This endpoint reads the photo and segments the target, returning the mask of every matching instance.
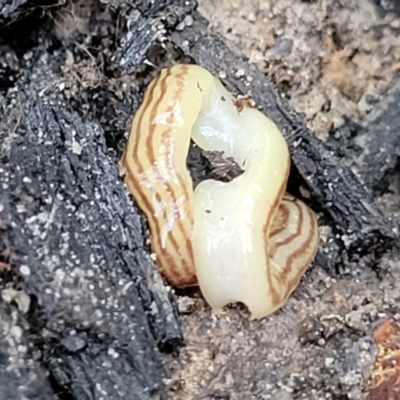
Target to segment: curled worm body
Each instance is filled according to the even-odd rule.
[[[249,107],[237,108],[233,97],[220,82],[207,71],[195,65],[179,65],[163,70],[148,88],[144,100],[133,121],[132,130],[122,162],[128,187],[149,220],[153,250],[157,255],[157,262],[167,279],[176,286],[188,286],[198,283],[207,302],[216,310],[231,302],[242,302],[248,306],[253,318],[260,318],[271,313],[281,306],[296,287],[302,274],[313,258],[318,247],[318,228],[315,216],[310,209],[301,202],[285,194],[290,162],[289,153],[285,140],[274,123],[257,110]],[[200,183],[193,192],[191,179],[185,164],[191,138],[203,150],[223,151],[225,156],[233,158],[245,172],[230,182],[207,180]]]

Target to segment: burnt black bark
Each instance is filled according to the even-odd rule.
[[[37,355],[28,339],[29,329],[29,325],[15,308],[5,302],[0,302],[0,392],[2,398],[12,400],[28,399],[35,400],[54,400],[57,398],[51,387],[46,370],[41,366],[37,359]]]
[[[163,369],[159,348],[175,347],[183,342],[173,306],[159,275],[143,248],[144,241],[139,218],[118,176],[117,161],[105,148],[103,131],[96,124],[84,123],[76,114],[68,112],[48,98],[33,98],[26,101],[26,112],[22,115],[25,134],[9,138],[0,171],[1,197],[0,217],[3,226],[2,240],[7,243],[12,268],[19,278],[21,289],[36,300],[37,328],[50,370],[59,385],[78,399],[95,399],[104,396],[109,399],[146,399],[162,385]],[[52,341],[51,348],[44,344]]]
[[[355,142],[360,150],[357,154],[356,162],[352,163],[367,186],[380,193],[384,192],[388,189],[390,178],[396,173],[398,173],[398,165],[400,158],[400,117],[399,113],[400,97],[400,83],[397,83],[364,120],[357,136]]]
[[[145,1],[136,3],[135,8],[125,13],[128,28],[128,32],[115,56],[115,61],[129,73],[134,73],[145,59],[149,51],[156,43],[160,43],[164,41],[167,33],[173,31],[175,27],[185,19],[197,6],[196,0],[180,0],[176,1],[168,0],[164,1],[149,2]]]
[[[28,1],[26,0],[0,0],[0,22],[3,19],[1,18],[6,19],[13,15],[15,16],[17,13],[18,8],[23,5]]]

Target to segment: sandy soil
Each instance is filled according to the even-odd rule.
[[[398,17],[389,14],[384,18],[380,18],[372,2],[355,0],[343,1],[320,0],[316,1],[284,0],[202,0],[200,4],[200,10],[211,22],[211,29],[219,31],[246,54],[259,68],[272,79],[283,96],[287,97],[294,109],[303,114],[310,128],[321,137],[325,137],[330,129],[341,125],[346,117],[361,118],[369,111],[381,94],[391,86],[399,68],[400,46],[400,39],[397,34],[400,24]]]

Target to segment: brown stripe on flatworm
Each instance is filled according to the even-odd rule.
[[[276,225],[275,226],[274,230],[270,233],[268,238],[265,237],[268,248],[268,253],[271,259],[275,254],[278,249],[280,243],[284,240],[292,235],[290,231],[286,231],[287,227],[290,222],[290,211],[288,207],[282,199],[282,203],[279,206],[273,222],[272,226]],[[274,239],[278,236],[282,234],[282,233],[287,234],[279,239]]]
[[[265,239],[265,243],[264,250],[266,261],[267,270],[266,272],[266,276],[271,297],[272,304],[278,304],[280,301],[280,296],[274,285],[273,278],[273,274],[272,269],[270,263],[269,248],[268,244],[269,234],[269,230],[272,224],[272,221],[270,221],[270,218],[274,218],[280,203],[284,195],[286,188],[287,178],[289,174],[289,163],[286,173],[286,178],[282,182],[277,195],[272,205],[270,213],[267,215],[267,219],[263,228],[263,235]]]
[[[303,202],[301,205],[295,203],[300,207],[301,211],[306,210],[307,216],[310,218],[305,228],[310,232],[305,239],[298,246],[295,252],[290,254],[284,263],[281,263],[284,267],[282,271],[277,278],[278,280],[282,281],[282,287],[286,287],[285,293],[281,294],[281,299],[287,299],[297,286],[299,281],[305,270],[309,265],[314,257],[317,250],[317,246],[314,246],[314,240],[318,242],[318,235],[316,231],[317,227],[317,223],[313,213]],[[309,251],[313,246],[315,249],[305,261],[302,262],[303,267],[299,269],[297,266],[296,271],[293,275],[293,265],[300,256]]]
[[[265,241],[265,249],[267,260],[267,267],[266,276],[271,297],[272,304],[277,305],[288,298],[297,285],[304,271],[308,266],[315,255],[315,252],[310,254],[303,264],[302,268],[297,268],[293,272],[293,267],[295,262],[300,256],[309,251],[313,243],[313,238],[317,240],[316,232],[315,231],[317,224],[313,213],[306,205],[296,202],[290,203],[297,208],[299,219],[297,220],[296,231],[293,235],[289,232],[289,235],[280,239],[270,247],[269,243],[273,237],[283,232],[290,220],[291,213],[290,206],[286,206],[284,201],[274,216],[280,219],[274,222],[278,225],[274,227],[274,234],[268,234],[268,220],[266,223],[263,230]],[[276,274],[272,265],[274,256],[278,251],[280,255],[284,254],[286,247],[295,240],[301,237],[304,225],[306,229],[311,228],[305,240],[299,243],[295,252],[285,257],[285,262],[278,266],[284,268]],[[311,221],[304,221],[304,208]],[[280,289],[286,287],[286,290],[282,293]],[[286,202],[290,200],[286,198]],[[307,222],[310,226],[309,228]]]
[[[153,240],[152,243],[153,249],[157,243],[159,249],[162,249],[161,236],[161,227],[167,217],[164,211],[163,220],[154,219],[154,205],[150,203],[146,195],[142,194],[141,183],[136,180],[140,175],[146,174],[138,153],[139,145],[143,136],[145,137],[146,130],[143,131],[143,125],[142,125],[145,114],[148,110],[148,107],[153,101],[154,94],[160,81],[165,81],[170,74],[170,70],[166,70],[165,75],[161,74],[151,83],[145,95],[144,101],[140,107],[136,116],[137,122],[134,121],[131,134],[135,135],[133,138],[135,139],[132,153],[130,155],[130,162],[126,162],[126,169],[130,171],[129,180],[133,187],[135,192],[134,196],[147,216],[152,233],[156,239],[156,244]],[[167,254],[163,254],[155,249],[154,250],[159,258],[157,263],[164,264],[162,258],[167,256]],[[134,172],[131,170],[135,167],[137,178],[134,177]],[[150,136],[154,129],[150,123]],[[153,106],[152,111],[157,112],[156,106]],[[162,100],[162,96],[156,101],[156,104]],[[164,269],[164,265],[160,265],[161,269]],[[131,138],[131,136],[128,140],[128,145]],[[170,258],[169,253],[167,258]]]
[[[163,84],[170,75],[172,70],[169,69],[165,70],[165,74],[161,73],[150,85],[146,91],[144,101],[139,109],[140,114],[136,125],[139,133],[143,128],[143,122],[144,114],[150,111],[148,108],[153,101],[154,93],[157,89],[159,83]],[[134,146],[133,151],[131,155],[133,157],[138,154],[138,150],[142,135],[136,134],[137,139]],[[161,95],[151,110],[150,121],[156,116],[157,108],[162,99]],[[138,117],[136,114],[135,119]],[[156,127],[152,127],[153,130]]]
[[[306,206],[307,213],[310,218],[310,228],[307,238],[304,243],[296,252],[291,254],[288,259],[286,264],[286,268],[290,269],[296,258],[299,258],[304,252],[309,251],[310,246],[313,244],[313,237],[318,242],[318,232],[316,232],[318,228],[317,222],[315,216],[311,210]],[[309,256],[304,264],[300,274],[295,274],[293,279],[289,282],[287,293],[286,291],[286,296],[289,296],[292,291],[294,290],[302,275],[305,270],[310,264],[314,257],[319,247],[315,246],[315,251],[311,252]]]
[[[164,180],[160,169],[156,167],[156,160],[153,148],[165,142],[165,137],[171,137],[171,128],[158,132],[161,128],[151,123],[156,117],[160,106],[167,92],[166,81],[171,75],[171,69],[167,69],[155,80],[145,95],[145,100],[139,111],[137,123],[133,126],[135,138],[134,148],[131,154],[131,159],[133,166],[137,167],[139,176],[155,173],[160,181],[154,184],[157,188],[156,198],[160,205],[163,199],[171,199],[174,203],[177,196],[169,182]],[[150,204],[140,192],[144,190],[135,182],[135,190],[145,204],[147,218],[152,221],[151,225],[153,237],[153,247],[158,256],[158,262],[168,278],[179,281],[186,279],[191,285],[195,279],[195,273],[192,248],[190,241],[187,237],[188,233],[180,217],[178,209],[168,210],[168,203],[162,206],[162,219],[154,218],[154,205]],[[173,230],[168,237],[170,243],[165,250],[162,244],[162,228],[171,215],[179,230],[180,246]],[[180,93],[184,87],[181,79],[187,72],[187,67],[182,67],[180,73],[176,75],[179,86],[173,98],[172,102],[180,99]],[[185,197],[189,200],[189,194],[183,178],[179,174],[172,171],[176,177]],[[143,145],[142,141],[145,141],[148,152],[143,160],[139,157],[138,147]],[[168,254],[168,263],[165,265],[164,259],[171,250],[176,254],[176,260],[180,260],[180,265],[172,265],[174,257],[170,254]],[[157,91],[159,86],[161,94],[149,111],[148,107],[153,101],[154,96]],[[169,123],[173,122],[173,105],[164,112],[169,113]],[[189,225],[193,225],[190,211],[185,213],[189,220]],[[159,192],[162,187],[167,194],[161,197]],[[133,184],[134,180],[132,170],[129,179]],[[186,256],[182,256],[182,246],[186,249]],[[126,166],[130,169],[130,163],[125,159]],[[145,118],[146,112],[150,112],[150,118]],[[171,173],[166,166],[167,175]],[[148,164],[145,170],[144,164]],[[167,153],[167,157],[171,155]]]
[[[295,252],[290,254],[288,258],[288,261],[284,270],[288,269],[289,270],[294,260],[304,253],[312,242],[311,238],[312,239],[316,232],[315,231],[317,225],[313,214],[311,210],[305,205],[299,206],[299,203],[296,203],[303,216],[303,209],[306,210],[307,214],[310,219],[309,224],[311,228],[307,237],[297,249]],[[298,224],[299,236],[301,236],[301,224]],[[310,263],[306,263],[307,265]]]
[[[175,237],[175,236],[169,234],[167,239],[171,241],[165,250],[161,244],[162,242],[162,232],[159,224],[159,220],[152,215],[152,211],[146,211],[142,203],[141,207],[148,217],[149,222],[152,234],[152,244],[153,250],[158,256],[158,262],[162,270],[164,271],[167,278],[173,277],[174,281],[175,279],[183,280],[187,279],[189,282],[193,282],[194,270],[194,266],[188,264],[184,257],[175,258],[170,255],[171,245],[173,245],[175,249],[179,249],[179,245]],[[179,259],[182,264],[183,270],[178,267],[177,259]],[[136,196],[140,190],[137,187],[137,182],[132,182],[136,187]],[[165,258],[169,259],[164,262]],[[151,210],[155,208],[152,206]]]
[[[278,207],[278,211],[276,216],[273,222],[271,231],[270,236],[271,237],[272,237],[279,234],[285,230],[286,228],[286,224],[289,214],[288,208],[282,205],[282,204]],[[275,227],[273,226],[276,225]]]
[[[162,174],[158,168],[157,171],[159,180],[163,182],[162,186],[168,195],[170,195],[170,199],[177,199],[178,197],[174,191],[175,187],[182,189],[187,200],[191,199],[190,198],[187,188],[183,179],[177,171],[172,171],[178,180],[178,185],[172,185],[168,179],[164,183]],[[186,66],[181,68],[181,72],[176,75],[177,88],[172,99],[172,105],[164,111],[168,116],[167,123],[172,124],[174,121],[173,111],[174,107],[174,101],[178,101],[181,96],[181,92],[186,88],[181,78],[187,74],[188,69]],[[154,153],[153,135],[157,132],[157,126],[155,125],[150,129],[150,133],[147,137],[146,144],[146,148],[149,149],[148,159],[150,160],[151,165],[155,165],[156,160],[157,158]],[[158,100],[152,111],[150,121],[153,121],[159,110],[159,106],[167,90],[166,85],[166,78],[161,83],[161,91],[163,94]],[[188,233],[181,218],[177,215],[175,219],[175,223],[183,238],[187,237]],[[181,253],[181,249],[175,236],[174,235],[174,230],[171,230],[170,239],[173,247],[179,257]],[[165,139],[163,142],[162,138],[171,137],[172,132],[172,128],[170,127],[164,129],[161,134],[158,134],[156,138],[159,139],[159,142],[165,144]],[[190,242],[188,243],[185,239],[185,247],[194,270],[194,264],[192,247]],[[186,257],[181,257],[183,270],[181,274],[189,274],[190,272],[188,263],[186,261]],[[192,227],[193,225],[192,215],[189,211],[186,216],[191,220],[189,222]],[[169,68],[167,76],[169,76],[171,71]],[[168,218],[167,217],[164,213],[164,218]],[[167,156],[169,155],[167,150]]]
[[[299,218],[296,225],[296,232],[285,238],[282,242],[278,242],[276,245],[276,251],[280,250],[281,253],[285,253],[285,249],[281,247],[287,245],[296,239],[301,237],[304,220],[303,210],[299,203],[293,203],[298,210]],[[304,241],[306,242],[301,242],[298,246],[295,253],[286,253],[286,261],[283,265],[283,268],[279,276],[280,279],[286,282],[287,277],[290,273],[292,271],[293,263],[289,261],[290,257],[297,253],[303,253],[305,249],[304,246],[308,243],[309,237]]]
[[[176,267],[172,257],[167,252],[163,254],[163,257],[159,258],[160,251],[156,251],[155,247],[161,239],[157,223],[157,219],[151,217],[151,211],[152,208],[146,196],[142,195],[137,182],[131,175],[131,170],[127,168],[127,173],[130,185],[133,186],[129,189],[135,193],[134,195],[136,200],[139,206],[142,210],[147,216],[148,221],[153,237],[157,238],[156,242],[152,242],[153,251],[157,254],[157,263],[162,271],[167,273],[170,269],[175,275],[179,276],[179,271]]]
[[[304,218],[303,213],[302,207],[300,207],[298,203],[293,203],[298,210],[299,212],[299,219],[296,226],[296,231],[288,236],[283,240],[276,243],[276,250],[278,250],[281,246],[285,246],[287,244],[291,242],[299,236],[301,235],[301,230]]]

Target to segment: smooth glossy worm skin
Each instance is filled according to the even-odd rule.
[[[318,227],[315,215],[305,204],[285,193],[290,161],[287,145],[275,124],[257,110],[249,107],[237,108],[233,97],[209,72],[195,65],[177,65],[163,70],[146,91],[143,102],[134,119],[127,147],[122,160],[127,186],[148,219],[151,232],[152,247],[157,256],[157,263],[170,283],[179,287],[198,284],[206,300],[215,310],[229,303],[240,301],[247,305],[253,318],[261,318],[281,307],[297,286],[302,275],[318,249]],[[191,137],[202,149],[221,151],[228,157],[233,157],[245,172],[230,182],[208,180],[201,182],[193,193],[192,181],[185,164]]]

